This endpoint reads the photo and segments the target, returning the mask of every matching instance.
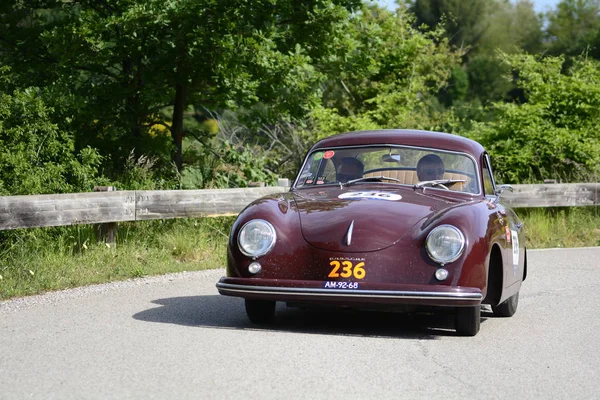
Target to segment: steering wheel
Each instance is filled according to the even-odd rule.
[[[432,182],[431,186],[439,186],[446,190],[450,190],[447,186],[441,183],[436,182]]]
[[[417,185],[426,186],[438,186],[446,190],[450,190],[447,186],[442,183],[433,181],[422,181],[417,184]]]

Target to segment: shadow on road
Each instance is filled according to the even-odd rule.
[[[207,296],[196,296],[165,298],[152,301],[160,306],[136,313],[133,318],[143,321],[203,327],[243,330],[269,330],[284,332],[393,338],[436,339],[441,336],[456,336],[453,321],[453,315],[443,314],[417,314],[346,310],[325,310],[288,308],[278,302],[276,317],[271,325],[254,325],[246,317],[243,299],[216,295]],[[489,313],[483,312],[482,323],[486,320]]]

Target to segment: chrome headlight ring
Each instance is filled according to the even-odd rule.
[[[238,233],[237,243],[240,250],[244,255],[255,258],[265,255],[275,246],[277,236],[275,229],[272,224],[265,220],[259,219],[254,219],[245,223]]]
[[[434,261],[442,265],[453,262],[461,256],[465,249],[466,241],[463,233],[456,226],[445,224],[434,228],[428,235],[426,239],[426,250],[430,258]]]

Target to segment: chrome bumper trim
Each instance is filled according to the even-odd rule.
[[[318,297],[323,296],[366,298],[394,298],[424,300],[450,300],[481,301],[483,297],[481,293],[465,293],[406,291],[374,290],[346,289],[297,288],[241,285],[224,283],[220,282],[216,284],[217,289],[225,294],[230,293],[265,294],[270,295],[277,295],[288,294],[312,296]]]

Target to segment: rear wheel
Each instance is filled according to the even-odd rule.
[[[245,307],[247,315],[251,322],[257,324],[266,324],[272,322],[275,314],[276,301],[245,299]]]
[[[459,307],[456,309],[455,324],[455,328],[457,333],[462,336],[475,336],[479,332],[480,328],[480,305],[470,307]]]
[[[517,309],[519,297],[519,291],[517,293],[510,297],[506,300],[500,304],[496,306],[492,306],[492,309],[494,316],[501,317],[510,317],[514,315]]]

